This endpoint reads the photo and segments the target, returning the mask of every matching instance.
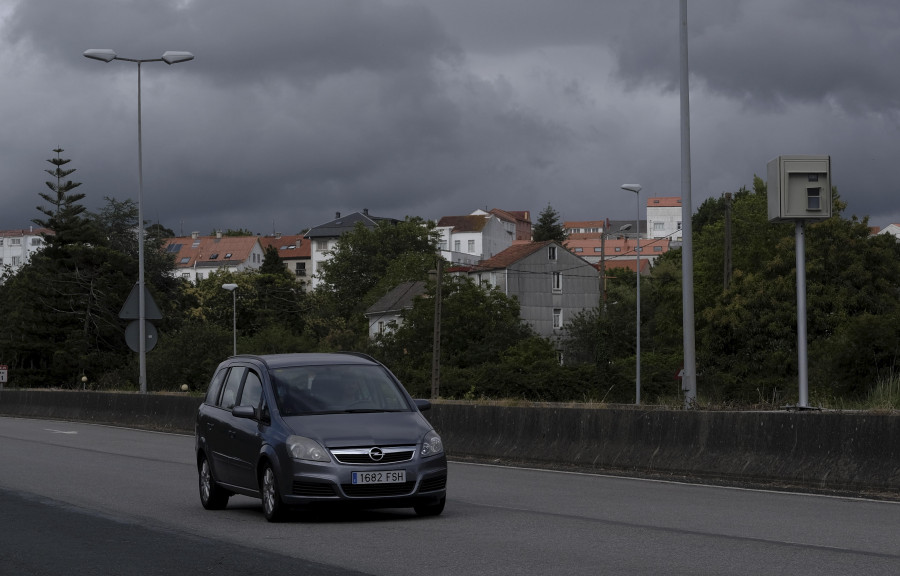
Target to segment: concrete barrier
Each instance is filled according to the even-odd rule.
[[[619,474],[699,480],[733,484],[762,485],[900,499],[900,415],[838,412],[722,412],[645,409],[586,408],[574,406],[513,406],[441,401],[425,414],[440,433],[451,458]],[[0,393],[0,415],[71,420],[193,434],[196,410],[202,399],[185,395],[174,395],[32,390],[5,390]]]

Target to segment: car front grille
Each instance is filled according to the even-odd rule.
[[[321,482],[297,481],[293,481],[292,491],[293,495],[299,496],[316,497],[327,497],[336,495],[333,484]]]
[[[359,464],[378,465],[410,461],[414,457],[415,451],[415,447],[409,446],[395,447],[376,448],[372,447],[360,448],[350,448],[332,449],[331,452],[334,457],[339,463],[361,465]],[[380,451],[382,457],[376,460],[372,456],[373,451]]]
[[[349,497],[371,497],[394,496],[401,496],[410,494],[415,487],[415,481],[408,481],[404,483],[382,484],[367,484],[363,485],[343,484],[341,486],[345,494]]]
[[[429,478],[423,480],[420,485],[419,492],[426,492],[437,491],[446,489],[446,483],[447,477],[445,475],[437,477]]]

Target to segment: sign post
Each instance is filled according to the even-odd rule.
[[[0,390],[2,390],[5,384],[8,380],[8,365],[0,365]]]

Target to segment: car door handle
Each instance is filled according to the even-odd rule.
[[[212,431],[215,426],[214,423],[211,422],[207,422],[206,425],[208,431]]]

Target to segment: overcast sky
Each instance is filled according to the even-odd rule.
[[[374,216],[439,218],[485,208],[532,211],[532,220],[550,204],[564,220],[633,219],[636,198],[618,187],[626,182],[642,184],[641,198],[681,195],[678,0],[0,0],[0,229],[27,228],[36,217],[54,148],[62,147],[91,211],[100,209],[106,197],[138,199],[137,64],[123,61],[104,63],[81,56],[89,48],[112,48],[123,58],[159,58],[165,50],[191,51],[196,60],[170,66],[158,61],[142,65],[144,216],[179,233],[244,228],[263,234],[297,232],[366,207]],[[765,178],[767,161],[784,154],[831,154],[834,184],[853,213],[881,227],[900,220],[900,2],[892,0],[688,0],[693,205],[752,184],[754,174]]]

